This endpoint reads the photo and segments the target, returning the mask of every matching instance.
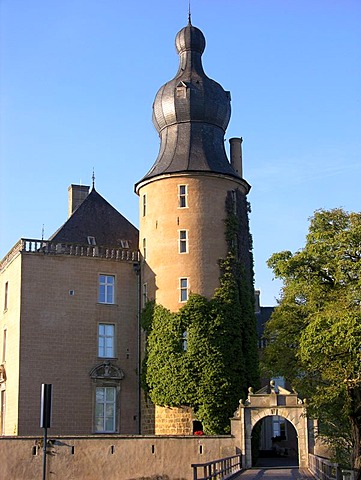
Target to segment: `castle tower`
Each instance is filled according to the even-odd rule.
[[[158,156],[151,169],[134,187],[140,198],[140,251],[143,257],[142,280],[143,307],[146,300],[152,300],[173,312],[178,311],[187,301],[191,293],[196,293],[210,299],[219,285],[220,273],[220,260],[226,258],[229,248],[225,233],[225,222],[227,215],[227,205],[239,218],[242,231],[237,234],[237,251],[253,286],[251,249],[248,222],[246,196],[251,187],[242,176],[242,139],[230,139],[231,161],[227,158],[223,139],[231,116],[230,93],[204,73],[201,59],[205,48],[205,36],[190,21],[177,35],[175,43],[180,59],[179,68],[174,78],[161,87],[156,95],[153,107],[153,122],[160,137],[160,148]],[[167,409],[156,407],[155,434],[185,434],[192,433],[190,409]],[[167,422],[167,417],[173,417],[172,428],[167,428],[172,422]],[[178,415],[178,427],[173,424]]]
[[[188,298],[189,293],[198,293],[210,298],[219,284],[219,259],[225,257],[227,253],[225,234],[225,204],[227,192],[238,190],[243,197],[249,192],[250,186],[242,177],[240,141],[231,142],[235,145],[236,166],[228,161],[224,145],[224,137],[231,113],[229,93],[205,74],[202,64],[202,54],[205,48],[204,34],[190,23],[176,35],[176,48],[181,60],[176,76],[159,89],[153,105],[153,121],[161,140],[159,155],[151,169],[136,185],[135,189],[140,198],[140,249],[146,263],[143,278],[147,296],[173,311],[177,311]]]

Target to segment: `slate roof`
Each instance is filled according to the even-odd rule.
[[[160,88],[156,96],[153,106],[153,122],[159,134],[161,141],[158,157],[150,170],[135,186],[136,191],[140,183],[158,175],[188,172],[209,172],[227,175],[240,179],[240,177],[228,160],[224,145],[224,134],[229,122],[231,113],[230,98],[230,93],[224,90],[222,86],[205,74],[202,64],[202,56],[205,46],[205,39],[203,33],[189,22],[176,36],[176,46],[180,59],[179,69],[175,77]]]
[[[88,244],[88,237],[95,237],[96,245],[113,246],[121,247],[121,241],[127,240],[129,245],[129,250],[137,250],[139,234],[138,229],[133,225],[111,205],[93,188],[90,193],[64,224],[48,239],[53,242],[68,243]]]

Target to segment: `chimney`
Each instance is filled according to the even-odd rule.
[[[72,215],[75,210],[76,210],[89,194],[89,186],[75,185],[71,184],[68,188],[68,218]]]
[[[242,137],[240,138],[232,138],[229,140],[230,144],[230,152],[231,164],[234,169],[242,179],[243,172],[242,171],[242,145],[243,139]]]

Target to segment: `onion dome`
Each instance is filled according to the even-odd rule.
[[[158,156],[153,166],[141,182],[158,175],[182,172],[213,172],[240,177],[228,161],[224,146],[224,135],[230,119],[231,110],[230,103],[230,93],[224,90],[221,85],[207,76],[203,70],[202,57],[206,43],[203,33],[189,22],[187,26],[181,29],[178,33],[175,40],[176,49],[180,58],[179,69],[174,78],[161,87],[156,95],[153,106],[153,123],[160,136],[161,143]]]

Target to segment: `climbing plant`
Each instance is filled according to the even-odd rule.
[[[259,375],[258,368],[257,339],[254,308],[253,271],[252,263],[251,242],[248,226],[248,206],[243,196],[238,193],[238,212],[232,203],[233,199],[231,195],[227,196],[226,207],[225,234],[228,247],[228,254],[225,259],[220,260],[220,286],[210,300],[197,294],[191,295],[187,303],[177,312],[173,313],[160,305],[148,304],[143,313],[142,324],[147,333],[147,352],[143,367],[143,381],[145,390],[155,404],[162,406],[191,406],[207,434],[220,434],[229,432],[229,420],[237,406],[240,399],[245,397],[248,385],[257,386]]]

